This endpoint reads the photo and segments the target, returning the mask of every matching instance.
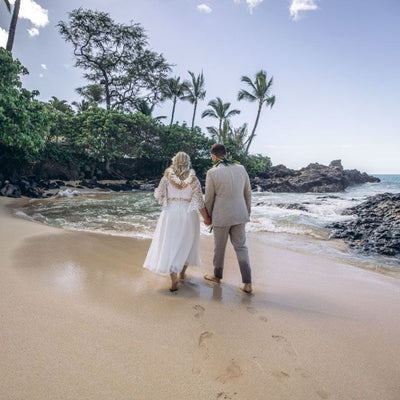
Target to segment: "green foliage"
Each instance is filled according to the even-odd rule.
[[[34,98],[38,95],[37,91],[29,91],[23,88],[20,79],[20,75],[28,74],[27,69],[21,65],[19,61],[13,59],[9,52],[1,48],[0,50],[0,144],[10,152],[15,154],[15,157],[19,160],[35,161],[40,151],[44,146],[45,142],[44,138],[49,133],[49,116],[44,105]]]
[[[107,109],[134,110],[138,100],[144,100],[152,105],[162,101],[162,88],[170,68],[163,56],[150,50],[144,28],[139,24],[121,24],[116,22],[106,13],[78,8],[69,13],[69,22],[60,21],[58,24],[59,30],[64,39],[72,44],[76,61],[76,66],[85,69],[84,77],[91,83],[87,86],[77,90],[87,99],[99,104],[104,99]]]
[[[141,122],[144,116],[140,113],[134,114],[126,114],[120,111],[114,110],[108,110],[97,107],[92,107],[86,111],[78,113],[75,119],[75,129],[68,138],[68,143],[77,148],[78,148],[90,158],[96,161],[101,162],[112,160],[116,158],[130,156],[135,156],[140,152],[139,148],[143,133],[141,129]]]
[[[250,177],[254,177],[259,175],[259,174],[268,170],[272,165],[271,159],[267,156],[264,156],[260,154],[255,155],[249,154],[251,155],[246,155],[239,157],[239,161],[245,166],[248,173]]]
[[[240,110],[235,109],[228,111],[232,103],[224,103],[220,97],[216,97],[218,98],[211,100],[207,105],[211,107],[205,110],[202,114],[202,118],[207,117],[211,117],[219,120],[218,131],[213,127],[207,127],[208,131],[214,136],[216,137],[217,141],[224,144],[227,140],[230,128],[229,124],[229,120],[232,116],[240,114]]]
[[[168,127],[163,127],[161,134],[159,146],[160,146],[160,157],[165,164],[165,166],[168,166],[172,158],[177,152],[182,151],[186,152],[191,157],[192,165],[199,175],[204,175],[207,170],[211,165],[210,149],[214,141],[205,136],[198,127],[192,130],[185,125],[174,124]]]
[[[58,142],[62,143],[65,142],[66,138],[70,136],[74,127],[74,113],[70,105],[64,100],[60,100],[56,97],[52,95],[52,99],[45,105],[49,118],[50,124],[50,128],[48,136],[46,138],[46,146],[51,142]]]

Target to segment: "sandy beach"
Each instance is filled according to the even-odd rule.
[[[202,274],[212,272],[212,239],[204,236],[201,243],[203,267],[189,269],[187,279],[175,294],[168,291],[169,280],[141,268],[150,241],[62,230],[17,218],[11,215],[9,208],[22,200],[0,199],[0,316],[0,399],[8,399],[260,399],[311,400],[316,399],[399,400],[400,393],[400,280],[316,256],[265,244],[262,235],[250,234],[248,240],[253,271],[254,295],[250,296],[239,292],[240,276],[231,245],[227,253],[225,279],[220,286],[203,281]]]

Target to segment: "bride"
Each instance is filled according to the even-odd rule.
[[[179,279],[184,279],[186,269],[189,264],[200,266],[200,224],[198,210],[200,211],[206,225],[210,225],[211,221],[204,204],[200,183],[196,176],[195,172],[191,167],[190,157],[185,152],[178,152],[172,159],[172,165],[166,169],[158,187],[155,191],[155,197],[163,207],[155,231],[153,239],[144,263],[143,267],[157,273],[170,274],[171,280],[171,292],[178,290]]]

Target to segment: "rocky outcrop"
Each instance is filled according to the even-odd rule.
[[[275,192],[292,192],[296,193],[315,192],[322,193],[343,191],[347,186],[369,182],[379,182],[379,179],[360,172],[356,170],[344,170],[339,159],[326,166],[316,163],[311,164],[299,170],[290,169],[283,165],[276,165],[252,180],[252,189]],[[145,180],[117,180],[101,181],[96,178],[104,179],[102,174],[85,179],[73,168],[63,167],[56,163],[47,162],[34,167],[38,170],[31,175],[20,177],[15,173],[8,177],[8,181],[4,181],[4,177],[0,174],[0,195],[16,197],[24,196],[31,197],[42,197],[50,195],[46,190],[59,189],[66,184],[60,179],[69,180],[73,177],[76,182],[79,178],[79,183],[72,188],[83,189],[87,188],[92,189],[96,188],[115,191],[147,190],[152,191],[158,183],[159,179]],[[204,179],[199,177],[201,184],[204,189]],[[60,180],[50,181],[53,177]],[[6,186],[6,182],[12,186]]]
[[[367,253],[377,253],[389,256],[400,256],[400,194],[385,193],[370,197],[366,201],[359,205],[345,210],[344,215],[354,215],[356,219],[343,222],[337,222],[327,226],[332,230],[330,238],[342,238],[354,249]]]
[[[25,178],[21,178],[12,182],[6,180],[3,187],[0,190],[0,195],[8,197],[12,197],[17,198],[23,196],[30,197],[39,198],[43,197],[44,191],[37,182],[32,179]]]
[[[283,165],[278,165],[270,168],[267,172],[256,178],[252,182],[253,188],[264,191],[279,192],[291,192],[298,193],[313,192],[322,193],[343,191],[347,187],[351,185],[360,184],[368,182],[380,182],[378,178],[362,173],[357,170],[344,170],[340,160],[334,160],[327,166],[316,163],[309,164],[308,166],[299,170],[295,170],[289,169]]]

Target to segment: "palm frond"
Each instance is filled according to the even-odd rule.
[[[238,94],[238,100],[240,101],[244,99],[249,101],[252,102],[256,101],[257,99],[258,98],[249,92],[245,90],[241,89]]]
[[[218,119],[219,118],[217,114],[216,114],[214,110],[208,109],[204,110],[201,116],[202,118],[206,117],[210,117]]]
[[[227,119],[231,117],[232,116],[237,115],[241,113],[241,111],[236,109],[234,109],[232,110],[227,113],[225,118]]]
[[[268,97],[267,102],[266,100],[266,105],[270,107],[271,108],[273,107],[276,101],[276,96],[274,95],[275,96]]]
[[[256,88],[254,84],[250,78],[246,76],[242,76],[241,79],[241,81],[248,84],[253,90],[254,91],[256,91]]]

